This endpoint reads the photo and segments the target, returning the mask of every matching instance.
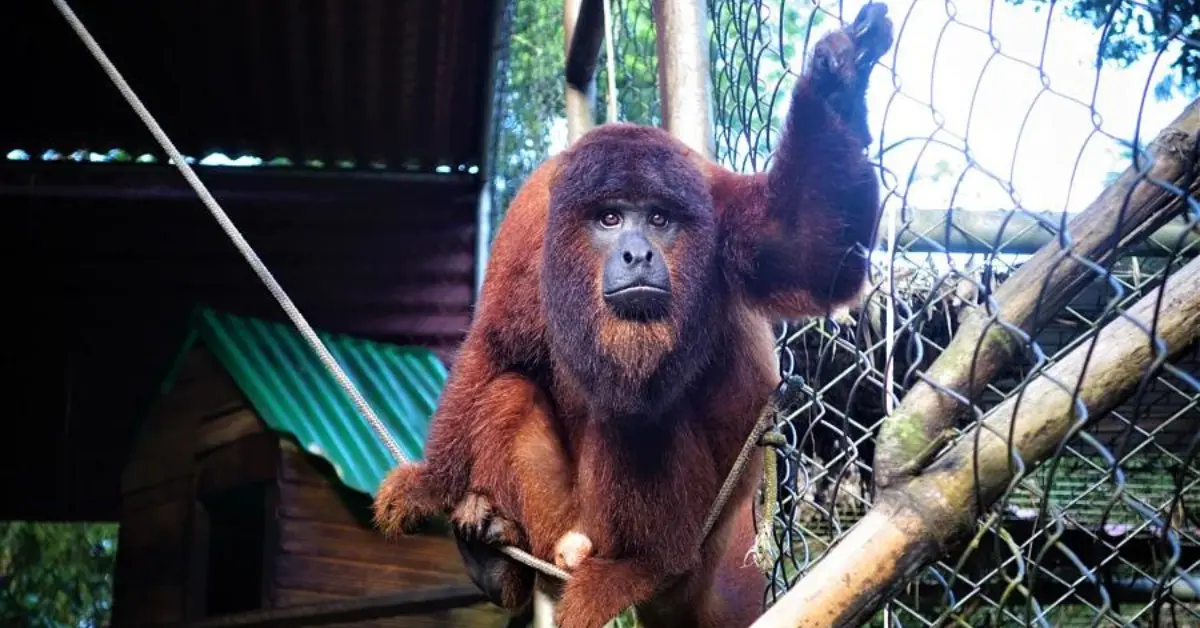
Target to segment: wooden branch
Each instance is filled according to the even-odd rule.
[[[886,488],[910,475],[900,470],[925,450],[938,434],[953,426],[961,412],[967,409],[960,398],[973,399],[1022,346],[1021,339],[994,321],[1000,321],[1034,335],[1096,276],[1095,269],[1067,257],[1075,256],[1104,265],[1118,250],[1155,232],[1186,206],[1179,194],[1160,183],[1168,182],[1193,194],[1200,191],[1200,166],[1195,162],[1196,136],[1200,131],[1200,98],[1189,104],[1182,113],[1157,136],[1148,149],[1152,162],[1145,173],[1131,166],[1083,212],[1070,221],[1066,228],[1070,244],[1065,251],[1057,238],[1045,246],[999,287],[994,296],[999,309],[989,317],[981,307],[964,312],[962,324],[951,343],[926,372],[927,379],[919,380],[881,427],[875,459],[875,478],[878,489]],[[1119,234],[1118,246],[1113,248],[1113,233]]]
[[[988,414],[982,422],[913,480],[881,493],[876,505],[809,573],[754,624],[755,628],[838,626],[856,625],[866,620],[903,581],[946,552],[972,530],[976,512],[991,505],[1012,481],[1016,469],[1009,452],[1019,455],[1027,473],[1051,456],[1076,423],[1085,418],[1079,411],[1083,406],[1092,420],[1104,415],[1132,393],[1159,356],[1154,344],[1166,355],[1174,355],[1200,336],[1200,261],[1198,257],[1168,278],[1158,319],[1155,343],[1141,325],[1152,328],[1160,287],[1145,297],[1100,331],[1089,362],[1089,343],[1082,344],[1032,382],[1020,398],[1011,397]],[[976,504],[976,472],[980,479],[979,492],[984,504]],[[1072,393],[1079,386],[1078,404],[1071,404]]]
[[[356,622],[422,613],[431,613],[469,606],[486,601],[485,597],[474,585],[449,585],[410,590],[395,594],[292,606],[284,608],[245,612],[208,618],[186,624],[191,628],[212,628],[236,626],[274,627],[297,626],[313,626],[340,623]]]

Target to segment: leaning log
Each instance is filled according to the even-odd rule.
[[[1011,397],[987,414],[981,422],[912,480],[880,494],[874,507],[784,596],[754,624],[755,628],[848,626],[861,624],[906,580],[956,546],[973,528],[976,514],[998,499],[1022,465],[1026,474],[1051,456],[1080,423],[1104,415],[1129,396],[1163,359],[1179,352],[1200,336],[1200,261],[1198,257],[1169,277],[1163,287],[1157,288],[1099,331],[1092,348],[1085,342],[1028,384],[1023,395]],[[1157,330],[1152,338],[1147,330]]]
[[[1096,265],[1106,265],[1120,250],[1155,232],[1183,210],[1186,204],[1180,189],[1190,194],[1200,193],[1200,168],[1197,161],[1197,135],[1200,131],[1200,98],[1189,104],[1184,111],[1155,138],[1148,148],[1149,158],[1133,165],[1093,203],[1066,225],[1066,234],[1041,249],[997,289],[993,297],[994,307],[968,309],[952,342],[911,389],[881,428],[875,458],[875,485],[883,490],[920,470],[922,458],[938,449],[938,439],[955,423],[995,374],[1012,360],[1023,344],[1020,334],[1035,335],[1096,276]]]

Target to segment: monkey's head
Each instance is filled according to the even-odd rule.
[[[696,371],[694,352],[704,350],[704,334],[694,326],[707,318],[713,298],[717,233],[712,198],[707,181],[687,148],[660,129],[612,123],[593,129],[562,155],[551,191],[549,219],[543,253],[542,290],[555,359],[567,366],[580,382],[603,398],[611,395],[625,411],[653,411],[640,403],[672,388],[686,384],[690,373],[677,371],[686,363],[689,371]]]

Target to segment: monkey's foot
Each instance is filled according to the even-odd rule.
[[[373,502],[374,520],[376,525],[385,535],[410,534],[416,531],[426,519],[440,514],[442,510],[437,500],[430,495],[424,484],[423,477],[425,466],[420,463],[404,463],[397,467],[384,479]]]
[[[458,504],[451,515],[452,521],[464,539],[479,540],[489,544],[520,546],[524,540],[520,526],[513,521],[499,514],[488,497],[480,492],[470,491]]]
[[[568,571],[573,571],[587,558],[591,556],[594,550],[591,540],[583,533],[572,530],[568,532],[559,539],[555,546],[555,566]]]

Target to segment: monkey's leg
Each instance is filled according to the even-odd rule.
[[[533,381],[516,374],[505,374],[492,381],[479,399],[487,420],[488,438],[475,438],[472,472],[467,496],[452,513],[461,550],[473,580],[499,605],[511,609],[524,607],[532,592],[534,570],[499,553],[498,545],[511,545],[523,549],[544,560],[556,562],[556,545],[567,533],[576,516],[574,493],[574,468],[566,451],[553,410],[545,394]]]

